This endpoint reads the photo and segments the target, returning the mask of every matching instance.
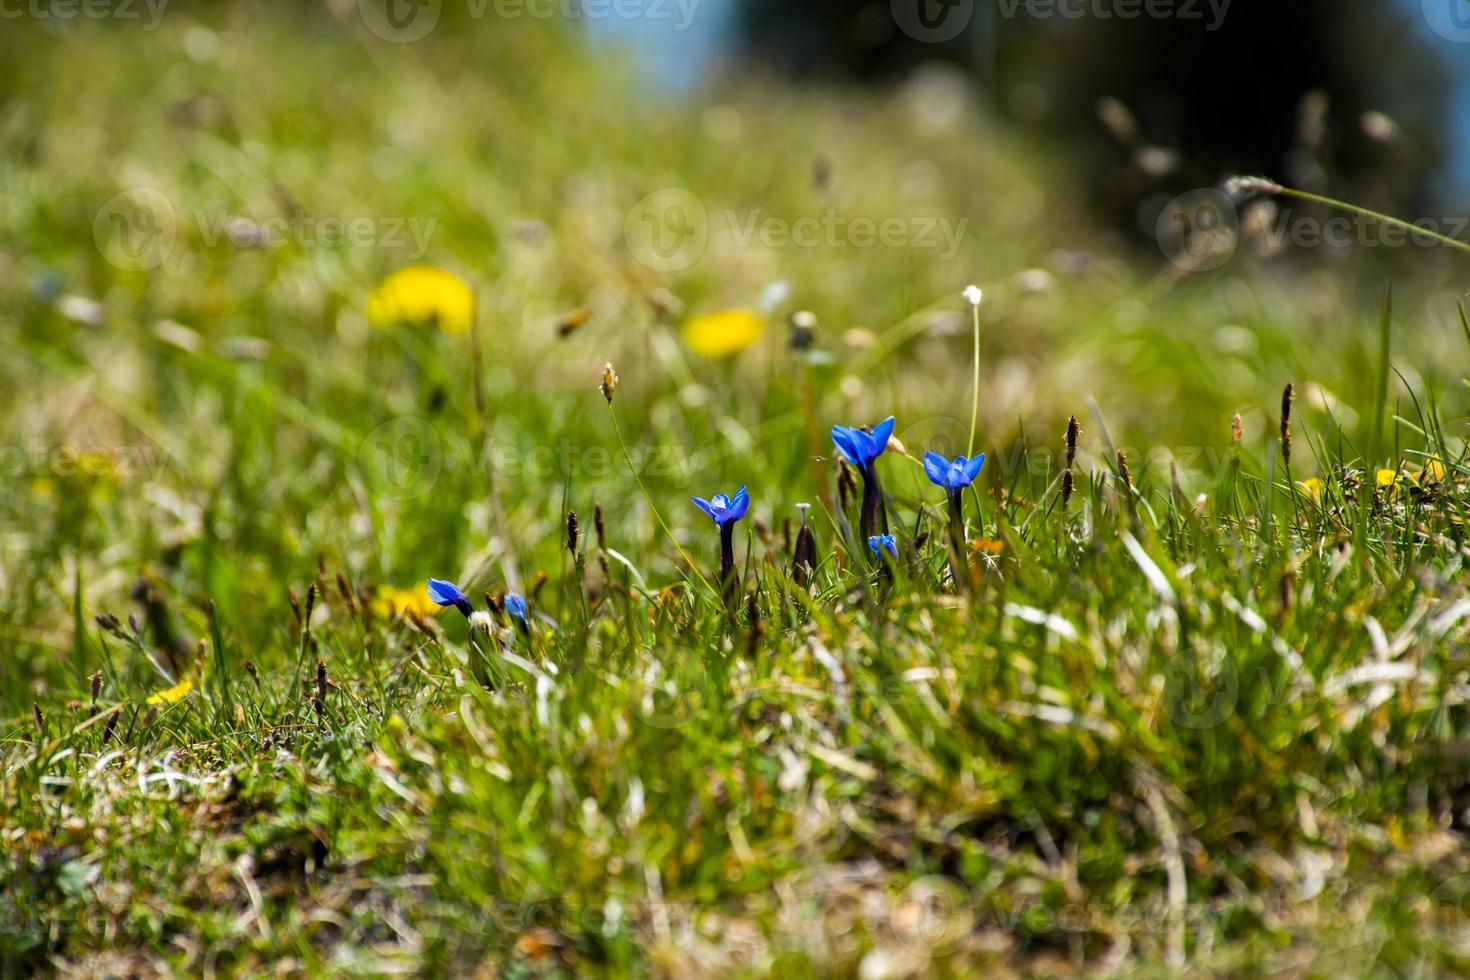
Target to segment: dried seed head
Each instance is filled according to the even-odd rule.
[[[44,738],[46,734],[46,719],[44,714],[38,703],[33,702],[33,715],[35,724],[39,735]]]
[[[469,617],[469,625],[472,632],[477,632],[487,634],[492,632],[494,624],[494,620],[490,613],[481,610],[477,610]]]
[[[314,582],[307,588],[307,593],[302,622],[304,628],[309,628],[310,620],[314,611],[317,595],[317,587]]]
[[[1127,457],[1125,452],[1119,450],[1117,456],[1118,470],[1125,492],[1131,494],[1133,489],[1132,479]]]
[[[1062,491],[1063,505],[1064,511],[1068,505],[1075,489],[1073,471],[1068,468],[1063,474]]]
[[[1280,431],[1283,459],[1286,466],[1290,467],[1292,446],[1291,439],[1291,416],[1294,397],[1294,385],[1288,383],[1284,390],[1282,398]]]
[[[853,468],[842,459],[837,458],[839,501],[843,511],[848,510],[851,499],[857,492],[856,479]]]
[[[1243,436],[1243,421],[1240,413],[1235,413],[1232,418],[1231,427],[1232,441],[1232,445],[1237,447],[1241,444]]]
[[[610,362],[605,365],[599,388],[609,405],[612,403],[614,393],[619,383],[619,378]]]
[[[116,615],[109,613],[102,613],[94,616],[94,622],[103,630],[109,633],[116,634],[120,629],[120,621]]]
[[[325,660],[318,660],[316,667],[316,700],[320,702],[324,701],[327,693],[328,680],[327,665]]]
[[[598,550],[605,550],[605,527],[603,511],[599,502],[594,507],[594,524],[595,534]]]
[[[92,705],[95,707],[103,685],[103,672],[99,670],[90,675],[90,692]]]
[[[1074,465],[1080,434],[1080,424],[1078,418],[1074,415],[1069,417],[1066,432],[1066,468],[1070,470]]]
[[[575,557],[577,551],[579,532],[579,525],[578,518],[574,510],[569,510],[567,514],[567,547],[569,552]]]
[[[800,352],[809,351],[814,346],[818,322],[816,315],[810,311],[801,310],[793,313],[790,318],[791,333],[790,338],[790,346],[793,351]]]
[[[973,307],[978,308],[981,304],[983,297],[983,293],[980,287],[976,285],[971,285],[966,287],[963,293],[965,300]]]
[[[1252,176],[1234,176],[1225,181],[1224,188],[1227,193],[1235,196],[1274,195],[1282,193],[1284,189],[1280,184],[1267,178]]]

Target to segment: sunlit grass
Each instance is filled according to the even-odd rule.
[[[933,77],[887,96],[730,89],[720,105],[657,105],[559,32],[539,27],[390,47],[322,19],[298,35],[263,15],[212,22],[213,48],[182,13],[147,41],[98,29],[46,39],[24,68],[40,84],[7,97],[0,291],[0,619],[4,772],[0,960],[17,975],[54,964],[259,972],[290,956],[302,970],[469,972],[482,963],[549,972],[885,974],[1075,969],[1326,975],[1463,969],[1465,660],[1466,337],[1443,255],[1419,253],[1410,277],[1373,256],[1264,263],[1245,250],[1220,271],[1189,278],[1088,228],[1055,163],[987,121],[980,101]],[[734,233],[754,216],[792,220],[965,218],[961,248],[739,244]],[[836,466],[827,427],[895,414],[899,443],[878,460],[900,559],[876,566],[858,536],[860,488]],[[474,290],[475,328],[462,336],[410,315],[368,320],[374,287],[411,263],[451,270]],[[670,186],[690,191],[705,208],[709,244],[686,269],[650,269],[627,227],[641,200]],[[145,185],[172,201],[176,238],[156,268],[119,268],[94,224],[116,193]],[[924,477],[923,452],[968,453],[989,457],[965,506],[973,591],[953,588],[944,495]],[[747,484],[753,503],[734,540],[739,596],[720,594],[718,536],[690,501]],[[487,634],[423,602],[427,577],[452,578],[482,610],[522,592],[531,610],[529,634],[501,615]],[[798,587],[790,550],[806,502],[819,557],[809,588]],[[321,218],[368,219],[369,245],[323,242]],[[1064,424],[1075,414],[1082,428],[1071,499],[1062,503]],[[67,91],[62,70],[82,60],[113,84]],[[1279,440],[1281,390],[1294,382],[1290,465]],[[963,286],[984,287],[980,344]],[[708,337],[729,309],[739,313],[739,337]],[[609,361],[620,377],[610,403],[597,388]],[[285,215],[284,243],[254,241]]]

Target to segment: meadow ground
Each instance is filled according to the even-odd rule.
[[[23,25],[0,42],[0,634],[0,973],[340,973],[917,975],[1024,974],[1438,976],[1470,965],[1465,501],[1466,333],[1457,306],[1470,258],[1423,244],[1264,256],[1251,243],[1191,274],[1092,229],[1064,162],[996,123],[962,81],[927,71],[893,92],[795,91],[752,79],[690,104],[647,99],[619,67],[554,25],[524,22],[391,45],[348,14],[284,17],[237,5],[209,15],[174,11],[151,33],[115,24]],[[924,451],[964,452],[972,431],[970,282],[984,287],[977,446],[989,461],[965,496],[967,587],[950,580],[943,494],[925,478]],[[892,416],[897,440],[879,460],[899,557],[875,569],[858,534],[858,492],[826,432]],[[418,262],[453,271],[475,290],[475,326],[370,323],[370,295],[386,275]],[[746,485],[753,503],[734,534],[739,590],[721,600],[716,527],[690,501]],[[424,597],[430,575],[502,608],[481,632]],[[790,577],[797,504],[809,502],[820,562],[808,589]],[[1064,503],[1065,428],[1075,414],[1083,431]],[[1282,391],[1295,384],[1289,462],[1280,437]],[[507,589],[528,597],[528,630],[502,611]],[[811,343],[787,324],[800,309],[816,314]],[[597,389],[609,361],[620,376],[610,404]],[[696,317],[755,309],[753,322]]]

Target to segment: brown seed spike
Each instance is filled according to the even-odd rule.
[[[328,679],[327,665],[325,660],[318,660],[316,670],[316,699],[319,703],[324,701],[327,693]]]
[[[35,723],[39,736],[43,738],[46,736],[46,719],[44,714],[38,703],[33,702],[33,714]]]
[[[1072,469],[1064,471],[1062,487],[1062,494],[1063,510],[1067,508],[1074,491],[1074,478]]]
[[[1131,495],[1133,490],[1133,485],[1127,457],[1125,452],[1119,450],[1117,456],[1118,470],[1125,492]]]
[[[1294,384],[1288,383],[1283,391],[1281,413],[1281,440],[1283,459],[1286,466],[1290,468],[1292,447],[1291,434],[1291,428],[1292,407],[1294,400]]]
[[[1066,432],[1066,467],[1069,471],[1074,466],[1080,435],[1080,424],[1078,418],[1074,415],[1069,417]]]
[[[600,503],[594,505],[594,527],[597,546],[599,550],[605,550],[605,525],[603,513]]]
[[[579,532],[579,525],[578,518],[574,510],[569,510],[567,514],[567,550],[575,557],[577,552]]]

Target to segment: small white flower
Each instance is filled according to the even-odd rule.
[[[971,285],[966,287],[963,294],[965,299],[973,307],[977,307],[981,304],[983,296],[982,290],[976,285]]]
[[[469,624],[472,631],[476,631],[488,634],[493,631],[494,621],[488,612],[476,610],[469,618]]]

